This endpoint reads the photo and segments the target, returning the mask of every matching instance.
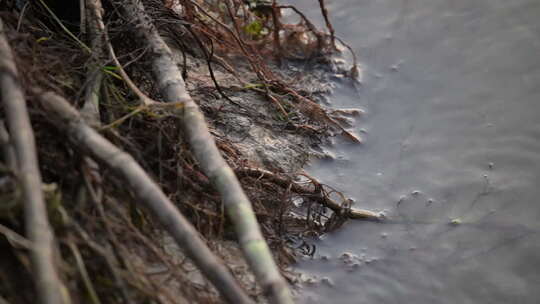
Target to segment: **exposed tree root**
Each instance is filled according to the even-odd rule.
[[[207,127],[202,114],[198,106],[191,98],[187,92],[180,72],[172,58],[172,53],[150,21],[142,3],[136,0],[132,0],[129,4],[125,5],[127,17],[136,22],[137,34],[143,37],[151,50],[153,71],[158,83],[161,92],[167,102],[184,102],[185,106],[180,110],[182,127],[187,134],[191,148],[203,171],[220,193],[228,214],[235,226],[239,241],[246,257],[264,291],[270,298],[272,303],[292,303],[291,295],[287,285],[281,276],[271,254],[268,246],[262,235],[253,211],[251,203],[245,194],[233,172],[223,159]]]
[[[33,245],[31,250],[32,266],[36,276],[35,282],[39,297],[39,303],[47,304],[70,303],[69,296],[66,292],[60,279],[54,258],[55,252],[54,234],[47,218],[47,212],[41,186],[41,176],[37,159],[37,154],[34,135],[27,110],[26,102],[20,85],[12,51],[4,33],[5,29],[3,22],[0,18],[0,90],[8,125],[17,159],[18,166],[16,174],[22,188],[26,230],[28,238]]]
[[[289,188],[294,192],[301,195],[309,195],[310,199],[318,201],[326,207],[330,209],[339,215],[346,218],[355,219],[381,220],[383,218],[378,214],[372,211],[357,209],[352,209],[348,199],[344,199],[344,203],[339,203],[330,198],[323,190],[323,186],[314,178],[306,174],[300,174],[303,176],[308,178],[309,182],[312,186],[303,185],[296,181],[294,179],[283,174],[274,173],[265,169],[248,167],[242,167],[235,170],[237,174],[244,174],[261,179],[268,179],[275,183],[287,188]]]
[[[61,303],[70,299],[74,303],[246,303],[266,301],[292,303],[282,267],[293,262],[296,255],[313,253],[312,245],[294,249],[289,240],[326,233],[339,222],[353,218],[379,221],[380,217],[372,212],[351,208],[351,200],[298,170],[307,158],[309,147],[339,133],[356,142],[361,141],[347,129],[354,111],[330,111],[316,102],[315,95],[302,87],[298,74],[278,68],[292,60],[328,62],[328,56],[337,52],[336,43],[346,46],[333,32],[323,1],[318,1],[330,34],[318,29],[294,6],[261,1],[251,6],[240,0],[216,1],[182,0],[132,0],[128,1],[88,0],[59,2],[6,0],[0,3],[0,18],[6,22],[0,29],[0,81],[3,106],[0,110],[0,120],[9,122],[9,132],[0,123],[0,262],[0,293],[11,303]],[[298,24],[286,24],[280,14],[289,8],[301,16]],[[295,156],[285,160],[259,149],[282,150]],[[28,113],[13,114],[13,104],[24,105],[24,92],[28,101]],[[20,135],[30,129],[27,117],[31,117],[38,149],[32,149],[33,135]],[[16,53],[13,57],[6,56],[7,39]],[[258,142],[245,143],[253,131]],[[247,262],[242,258],[238,244],[242,247]],[[34,153],[41,160],[38,171]]]
[[[41,102],[51,115],[55,115],[59,128],[65,132],[74,143],[89,153],[92,157],[108,166],[117,175],[128,181],[130,187],[135,195],[159,220],[164,227],[175,239],[190,257],[214,284],[225,298],[232,303],[251,303],[251,301],[238,286],[234,279],[222,264],[206,246],[199,236],[197,232],[179,212],[165,195],[134,160],[131,156],[121,151],[83,122],[79,114],[61,97],[52,93],[35,90],[34,94],[39,97]]]

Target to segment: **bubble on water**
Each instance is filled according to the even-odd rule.
[[[427,203],[430,204],[431,204],[435,201],[434,200],[430,198],[431,199],[428,199]]]
[[[386,237],[387,239],[388,235],[386,232],[382,232],[384,233],[381,233],[381,238],[385,239]]]
[[[352,263],[350,268],[347,270],[351,271],[354,271],[359,269],[362,265],[361,263],[357,262],[353,263]]]
[[[493,162],[489,162],[488,167],[490,168],[488,169],[493,169],[494,167],[494,163]]]
[[[457,218],[453,219],[450,222],[450,224],[456,226],[461,224],[462,223],[461,219]]]
[[[340,256],[340,260],[345,264],[348,264],[352,263],[355,259],[358,259],[359,258],[355,255],[349,252],[345,252]]]
[[[403,62],[401,59],[399,62],[395,64],[390,67],[390,70],[394,72],[398,71],[398,70]]]
[[[420,194],[421,192],[419,190],[415,190],[410,193],[415,196],[416,196]]]
[[[333,280],[328,277],[322,277],[321,279],[321,283],[322,283],[328,286],[333,287],[335,285],[333,281]]]

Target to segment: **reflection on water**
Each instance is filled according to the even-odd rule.
[[[334,107],[363,107],[367,113],[358,123],[357,129],[367,129],[363,146],[346,144],[337,139],[330,151],[339,157],[332,161],[319,161],[312,166],[311,173],[355,198],[360,208],[384,211],[396,221],[387,224],[349,222],[340,230],[317,242],[318,250],[315,259],[301,262],[298,268],[316,280],[302,292],[301,303],[536,303],[540,297],[540,191],[537,185],[540,175],[540,0],[343,0],[328,2],[336,31],[354,46],[364,65],[364,84],[356,89],[343,85],[334,91]],[[304,0],[299,3],[314,19],[318,15],[313,2]]]

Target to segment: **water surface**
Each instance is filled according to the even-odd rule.
[[[349,144],[338,139],[330,149],[337,157],[334,161],[317,161],[310,169],[312,174],[356,199],[356,207],[386,212],[390,217],[400,219],[399,223],[384,224],[349,221],[344,227],[316,243],[318,250],[314,259],[301,262],[298,268],[319,282],[308,286],[301,295],[301,303],[536,303],[540,300],[540,155],[540,0],[341,0],[327,1],[336,32],[353,46],[364,66],[364,83],[356,90],[339,83],[332,98],[334,107],[361,107],[368,113],[357,122],[356,131],[366,130],[363,146]],[[304,0],[298,5],[313,18],[318,18],[317,2]]]

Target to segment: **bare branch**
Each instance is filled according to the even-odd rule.
[[[238,285],[234,278],[223,264],[210,250],[195,229],[173,204],[157,185],[131,156],[119,149],[84,122],[80,115],[64,98],[51,92],[44,92],[36,88],[34,92],[47,111],[54,116],[60,130],[66,132],[70,139],[74,144],[87,152],[94,158],[106,166],[119,177],[127,181],[127,185],[134,194],[137,200],[150,209],[164,227],[172,236],[178,244],[194,262],[205,275],[214,285],[229,303],[253,303]]]
[[[186,104],[179,112],[182,118],[181,124],[187,135],[191,148],[203,171],[210,179],[221,196],[228,214],[235,227],[237,235],[245,256],[265,294],[269,295],[271,303],[293,303],[289,289],[279,270],[263,237],[251,204],[234,173],[224,160],[216,146],[215,142],[206,125],[204,117],[198,106],[192,99],[186,90],[180,71],[173,59],[171,51],[156,29],[141,2],[137,0],[132,0],[127,3],[123,3],[127,17],[135,22],[136,34],[149,46],[153,71],[159,88],[166,102],[175,102],[182,101]]]
[[[0,89],[3,104],[18,163],[18,175],[22,188],[24,204],[25,226],[28,238],[33,244],[34,249],[31,253],[32,266],[35,273],[35,282],[37,290],[39,303],[48,304],[70,303],[69,297],[60,280],[54,261],[54,235],[47,218],[47,212],[42,189],[42,183],[36,153],[36,146],[34,136],[29,117],[24,96],[18,80],[18,73],[15,66],[14,57],[5,34],[6,29],[0,18]]]

